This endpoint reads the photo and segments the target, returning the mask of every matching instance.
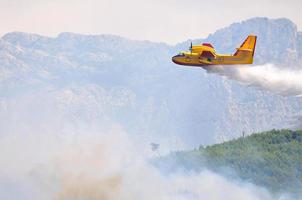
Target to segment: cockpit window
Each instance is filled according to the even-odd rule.
[[[174,57],[184,57],[186,55],[182,52],[181,52]]]

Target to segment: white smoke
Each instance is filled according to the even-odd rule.
[[[18,135],[4,137],[0,144],[2,148],[0,168],[1,186],[11,182],[13,183],[10,188],[6,185],[6,190],[0,191],[0,198],[8,197],[12,200],[21,199],[18,192],[24,190],[23,197],[28,195],[28,199],[73,200],[126,200],[157,199],[164,200],[176,199],[183,200],[206,199],[210,200],[219,199],[233,200],[238,199],[252,200],[259,199],[272,199],[269,193],[262,189],[252,185],[240,182],[233,182],[209,171],[203,171],[199,173],[176,173],[168,175],[161,174],[159,170],[148,163],[145,157],[125,132],[118,127],[111,127],[110,132],[89,132],[64,134],[64,136],[57,134],[50,135],[36,134],[30,137]]]
[[[35,91],[12,100],[4,98],[0,101],[0,144],[1,148],[0,155],[0,199],[21,200],[72,200],[150,200],[157,199],[161,200],[172,199],[184,200],[205,199],[211,200],[222,199],[229,200],[244,199],[249,200],[272,199],[271,195],[264,189],[246,183],[233,181],[208,171],[196,172],[177,172],[167,175],[163,174],[159,169],[148,163],[148,157],[149,141],[146,146],[124,130],[122,126],[108,119],[104,109],[110,109],[109,104],[113,102],[108,100],[106,91],[102,87],[88,86],[75,90],[71,89],[55,90],[51,88],[40,92]]]
[[[298,71],[291,70],[287,69],[283,69],[272,64],[263,64],[265,65],[249,66],[244,65],[236,66],[213,66],[205,67],[208,73],[213,73],[221,75],[226,77],[230,79],[236,80],[242,83],[260,88],[285,96],[297,96],[302,95],[302,70]]]

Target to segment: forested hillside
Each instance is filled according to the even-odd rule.
[[[186,169],[200,170],[206,168],[233,178],[238,178],[260,186],[263,186],[276,193],[286,192],[293,193],[300,195],[302,194],[302,131],[280,130],[274,130],[255,134],[246,137],[242,137],[226,142],[205,147],[202,146],[198,149],[188,152],[177,152],[165,158],[169,164],[169,168],[165,163],[166,169],[170,170],[176,166],[181,166]]]

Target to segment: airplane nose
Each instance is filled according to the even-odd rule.
[[[175,64],[177,64],[176,61],[176,56],[174,56],[173,55],[172,60]]]

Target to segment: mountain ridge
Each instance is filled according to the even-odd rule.
[[[267,23],[274,23],[278,26],[291,26],[298,34],[302,34],[302,32],[298,30],[297,25],[289,19],[287,18],[278,18],[258,17],[253,17],[255,18],[251,18],[237,22],[232,23],[222,28],[216,30],[214,33],[210,33],[207,37],[203,38],[188,39],[184,41],[181,41],[173,45],[171,45],[162,41],[157,42],[149,40],[141,40],[131,39],[120,35],[114,34],[86,34],[71,32],[63,32],[59,33],[55,36],[48,36],[41,34],[18,31],[9,32],[5,34],[0,38],[8,41],[9,39],[19,37],[17,38],[28,37],[32,38],[52,39],[78,37],[92,37],[96,38],[98,37],[111,38],[118,39],[123,39],[136,42],[144,42],[160,44],[165,44],[169,46],[177,46],[187,42],[191,40],[196,41],[202,40],[202,41],[212,37],[217,33],[225,31],[227,29],[235,27],[239,25],[241,26],[242,25],[246,23],[260,23],[258,22]],[[249,34],[254,34],[256,33],[250,32],[246,33]]]
[[[170,148],[186,148],[198,145],[212,143],[223,138],[229,139],[238,136],[244,131],[248,133],[256,132],[274,128],[282,128],[291,126],[288,121],[295,117],[300,110],[301,99],[294,97],[282,97],[272,93],[243,85],[216,75],[211,75],[200,69],[176,66],[171,61],[171,57],[181,50],[187,49],[188,45],[184,43],[173,46],[162,43],[158,43],[130,40],[119,37],[111,36],[107,39],[97,37],[65,33],[55,38],[51,38],[26,35],[18,39],[18,33],[6,35],[5,40],[0,38],[0,88],[2,105],[12,105],[19,103],[26,107],[21,100],[22,95],[30,94],[37,90],[49,97],[54,102],[58,101],[56,92],[49,93],[49,88],[55,91],[75,89],[74,98],[79,98],[79,103],[75,105],[65,105],[70,110],[82,110],[83,117],[87,116],[92,110],[81,95],[94,96],[94,93],[105,95],[99,99],[108,99],[113,98],[114,102],[125,96],[113,95],[111,91],[115,91],[132,96],[130,102],[122,107],[108,105],[109,109],[104,112],[100,109],[96,108],[96,112],[102,112],[103,118],[107,118],[119,124],[134,135],[144,134],[141,139],[148,144],[149,140],[161,142]],[[277,45],[275,51],[263,51],[272,47],[266,43],[261,44],[261,38],[269,37],[273,41],[278,41],[280,37],[289,41],[295,41],[294,28],[289,24],[288,33],[276,25],[268,25],[273,21],[260,18],[255,21],[263,21],[264,27],[254,24],[241,26],[241,22],[225,32],[218,31],[215,35],[209,36],[209,40],[220,51],[232,51],[240,44],[251,27],[260,27],[259,41],[257,45],[255,62],[259,64],[269,62],[278,63],[275,57],[284,59],[284,65],[288,68],[293,68],[288,62],[299,63],[299,53],[285,54],[287,46]],[[17,116],[8,114],[13,111],[19,106],[0,106],[3,120],[0,129],[9,130],[9,124],[16,124]],[[65,112],[56,114],[69,120],[75,116]],[[95,102],[96,107],[102,107],[107,105]],[[92,94],[78,92],[86,89]],[[281,28],[289,21],[283,20]],[[35,100],[39,101],[44,98],[37,96]],[[43,119],[43,112],[37,114]],[[293,42],[290,48],[296,48]],[[103,89],[107,92],[95,92]],[[79,122],[82,116],[78,113]],[[20,121],[27,121],[25,117]],[[93,86],[94,90],[89,90]],[[270,27],[271,31],[267,32]]]

